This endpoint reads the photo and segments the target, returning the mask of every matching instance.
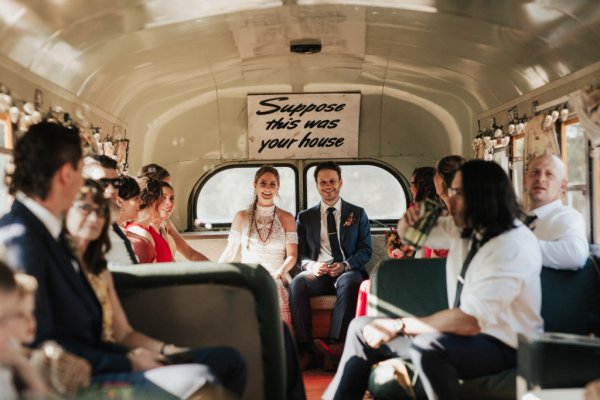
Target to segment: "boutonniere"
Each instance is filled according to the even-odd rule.
[[[348,227],[354,224],[356,221],[354,217],[354,213],[352,212],[351,212],[346,219],[343,224],[344,227]]]

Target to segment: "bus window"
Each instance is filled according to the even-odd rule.
[[[341,195],[343,199],[351,203],[364,208],[371,221],[376,220],[394,224],[406,211],[408,200],[407,191],[399,178],[386,169],[376,164],[341,164],[343,185]],[[314,174],[315,167],[314,163],[305,170],[307,209],[319,203],[320,197],[315,183]]]
[[[9,154],[0,152],[0,212],[0,216],[3,215],[10,210],[10,207],[12,203],[12,200],[8,193],[8,188],[5,183],[5,173],[6,167],[11,161],[13,157]]]
[[[248,207],[253,202],[253,184],[254,176],[260,165],[250,165],[246,166],[238,166],[222,169],[213,174],[199,186],[195,209],[195,226],[204,227],[208,224],[215,225],[227,225],[231,223],[236,212]],[[279,196],[275,200],[275,205],[293,214],[297,211],[296,171],[292,167],[276,165],[280,178]]]
[[[562,124],[561,135],[561,143],[563,158],[565,162],[567,182],[567,194],[568,204],[582,214],[587,224],[588,234],[588,239],[591,231],[590,221],[591,221],[590,207],[589,172],[588,141],[583,128],[576,117]]]

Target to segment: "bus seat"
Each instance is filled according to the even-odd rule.
[[[408,260],[388,260],[380,264],[372,275],[369,315],[396,317],[403,316],[424,316],[448,308],[445,273],[445,259],[410,259]],[[600,312],[600,278],[590,258],[584,268],[574,271],[561,271],[543,267],[541,275],[542,293],[542,316],[545,322],[546,331],[574,334],[586,334],[589,314]],[[515,383],[516,376],[516,368],[492,375],[463,381],[461,385],[461,399],[514,399],[516,395]],[[403,398],[403,391],[392,378],[388,365],[374,367],[369,382],[369,390],[374,399]],[[419,398],[427,398],[418,384],[415,388]],[[519,370],[524,362],[520,349],[519,354]],[[543,366],[538,364],[534,368],[528,367],[529,372]],[[581,382],[570,382],[575,386]],[[567,385],[563,380],[560,385]]]
[[[312,334],[313,338],[325,338],[329,337],[329,330],[332,316],[332,312],[337,298],[335,295],[325,295],[321,296],[316,296],[311,298],[310,300],[312,315]]]
[[[111,269],[119,297],[132,325],[136,329],[166,342],[188,347],[227,345],[235,348],[246,358],[249,374],[244,399],[284,399],[285,387],[285,354],[276,287],[270,275],[264,268],[257,265],[202,263],[179,263],[142,264]]]

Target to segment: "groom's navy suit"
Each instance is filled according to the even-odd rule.
[[[56,340],[68,350],[85,358],[92,364],[94,374],[112,372],[131,371],[131,364],[126,355],[128,350],[124,347],[101,341],[102,311],[98,301],[82,272],[77,272],[72,263],[69,251],[65,244],[55,239],[40,220],[17,199],[13,205],[11,211],[0,219],[0,240],[6,248],[7,262],[12,267],[35,277],[39,283],[36,304],[37,331],[34,346],[48,339]]]
[[[350,268],[337,277],[323,276],[317,277],[305,269],[311,261],[317,261],[321,247],[321,203],[300,213],[297,218],[297,227],[299,243],[298,256],[298,265],[303,272],[294,278],[291,285],[291,307],[293,324],[296,334],[296,338],[299,343],[308,343],[312,341],[310,298],[316,296],[330,294],[338,295],[334,309],[330,330],[330,338],[344,341],[350,320],[354,317],[359,285],[368,276],[365,266],[372,254],[371,238],[368,217],[363,209],[342,200],[338,230],[339,234],[339,240],[344,257],[344,262],[348,263]]]

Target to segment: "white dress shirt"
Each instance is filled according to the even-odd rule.
[[[33,199],[20,192],[15,196],[21,203],[39,219],[49,232],[54,239],[58,241],[63,225],[61,219],[56,216],[50,211]]]
[[[339,242],[340,238],[340,233],[341,207],[342,201],[340,197],[335,204],[329,205],[321,201],[320,204],[320,251],[317,260],[308,262],[306,269],[311,271],[313,266],[322,262],[330,262],[333,258],[327,227],[328,208],[333,207],[335,208],[334,215],[338,239]],[[347,262],[343,262],[346,270],[350,266]],[[345,259],[345,256],[340,242],[340,248]]]
[[[517,334],[532,335],[543,333],[543,321],[540,314],[541,306],[541,287],[540,276],[542,260],[538,243],[532,232],[519,221],[515,221],[516,228],[507,231],[489,240],[477,251],[467,270],[461,295],[460,310],[477,319],[481,332],[495,337],[511,347],[517,348]],[[446,273],[448,300],[449,305],[453,305],[458,278],[472,240],[461,238],[459,230],[454,223],[451,217],[441,217],[427,239],[426,246],[434,248],[450,248],[446,264]]]
[[[15,400],[19,398],[16,389],[14,385],[14,375],[12,370],[8,367],[4,366],[0,366],[0,398],[3,400]]]
[[[340,240],[340,235],[341,203],[341,198],[339,198],[337,202],[331,206],[325,203],[321,200],[320,207],[320,212],[321,216],[320,220],[321,224],[320,235],[320,252],[317,261],[322,262],[332,261],[333,257],[329,239],[327,224],[328,210],[331,207],[335,207],[334,215],[338,240]],[[341,249],[344,259],[343,249]]]
[[[573,208],[563,205],[560,199],[531,211],[539,218],[534,221],[532,229],[539,242],[542,253],[543,266],[558,269],[578,269],[584,266],[589,255],[589,244],[587,238],[585,221],[582,215]]]
[[[125,244],[123,239],[114,231],[112,224],[108,228],[108,233],[111,245],[110,251],[105,255],[109,268],[115,266],[132,265],[133,263]],[[121,229],[124,234],[125,232],[119,225],[118,229]]]

